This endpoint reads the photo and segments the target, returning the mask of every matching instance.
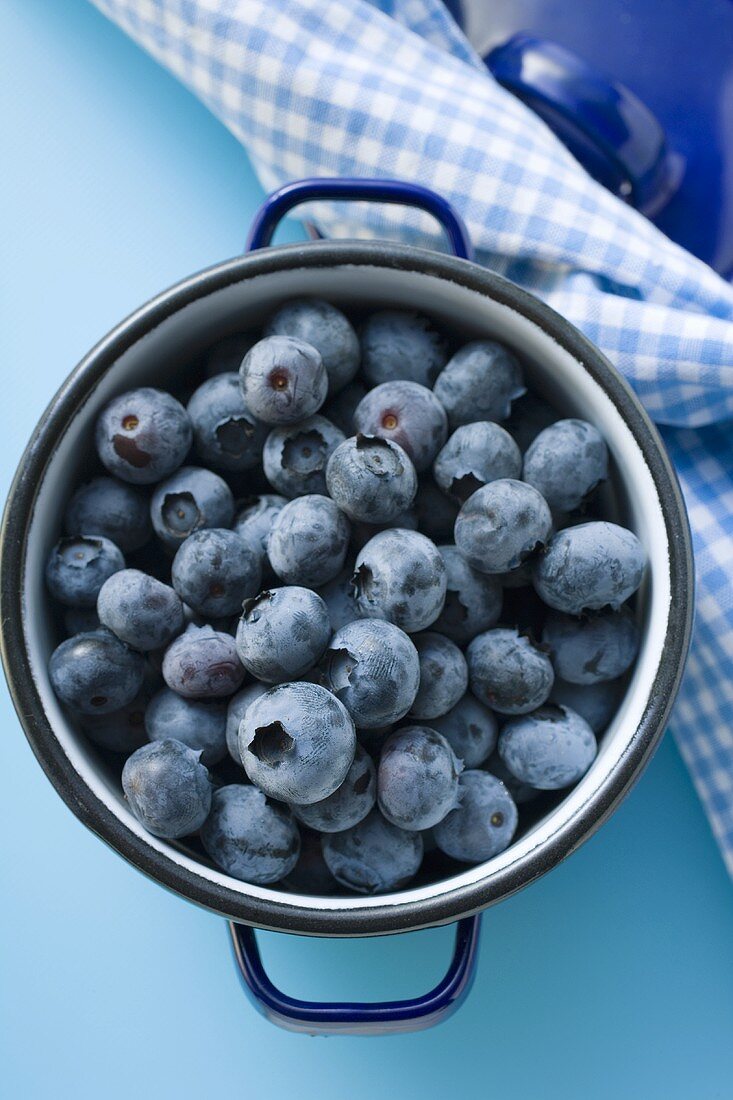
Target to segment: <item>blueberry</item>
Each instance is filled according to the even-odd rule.
[[[47,561],[45,575],[48,588],[54,598],[66,606],[85,608],[95,607],[100,589],[108,578],[125,567],[124,557],[116,545],[103,536],[78,535],[61,539],[52,550]]]
[[[348,437],[355,434],[354,419],[355,410],[368,391],[361,381],[355,380],[342,389],[337,395],[329,400],[323,409],[323,415]]]
[[[165,654],[162,666],[163,677],[168,687],[188,699],[220,698],[230,696],[241,686],[245,671],[239,659],[234,640],[229,634],[216,631],[209,626],[198,627],[190,624],[184,633],[171,644]]]
[[[417,532],[396,529],[383,531],[370,540],[357,556],[354,577],[357,604],[364,616],[388,620],[409,633],[424,630],[436,621],[442,610],[446,594],[447,570],[441,554],[431,541]]]
[[[304,828],[301,831],[301,848],[296,866],[282,879],[281,886],[294,893],[316,896],[330,896],[337,892],[338,884],[325,863],[322,851],[320,835]]]
[[[439,546],[439,551],[446,567],[447,587],[443,609],[434,624],[434,629],[460,645],[465,645],[478,634],[494,626],[499,619],[502,607],[502,589],[495,578],[476,572],[467,562],[455,545]]]
[[[442,716],[432,720],[431,725],[447,740],[457,757],[462,760],[466,768],[475,768],[484,763],[493,751],[496,745],[498,734],[498,724],[493,712],[468,691],[449,711]]]
[[[86,714],[81,717],[81,725],[88,738],[96,745],[111,752],[128,755],[146,743],[145,710],[152,696],[159,685],[159,676],[149,664],[145,673],[142,687],[131,701],[117,710],[102,714]]]
[[[298,679],[313,667],[322,656],[331,637],[331,624],[325,602],[313,591],[299,586],[285,586],[264,591],[254,598],[245,601],[236,636],[236,644],[240,659],[247,671],[260,680],[273,684]]]
[[[457,427],[436,458],[433,469],[435,480],[441,490],[460,502],[465,502],[478,488],[497,479],[517,478],[521,475],[522,459],[519,449],[509,433],[497,424],[485,420]]]
[[[432,391],[416,382],[398,380],[383,383],[372,390],[366,395],[355,410],[354,421],[356,431],[367,436],[375,436],[390,440],[402,447],[412,461],[417,473],[428,469],[446,440],[448,432],[447,416],[443,407]]]
[[[518,820],[517,808],[508,790],[500,780],[485,771],[468,770],[461,775],[459,783],[460,805],[445,817],[434,829],[435,840],[440,850],[454,859],[470,863],[479,863],[490,859],[508,848],[516,829]]]
[[[632,532],[610,522],[596,521],[559,531],[552,539],[545,554],[538,559],[534,571],[534,585],[542,600],[554,609],[576,615],[586,610],[599,610],[607,606],[617,609],[638,589],[644,573],[646,557],[642,544]]]
[[[553,704],[542,707],[533,713],[508,721],[500,733],[498,747],[502,760],[511,773],[520,781],[540,790],[557,790],[576,783],[586,772],[595,758],[597,750],[596,740],[590,725],[578,714],[566,706]]]
[[[187,411],[192,424],[195,447],[202,462],[226,470],[239,471],[251,469],[259,464],[268,428],[257,420],[248,408],[242,395],[237,370],[216,375],[199,386],[188,402]]]
[[[248,497],[239,503],[241,507],[234,518],[233,530],[257,552],[259,558],[263,580],[267,578],[272,572],[267,555],[267,540],[276,516],[287,502],[287,498],[272,493]]]
[[[131,702],[142,687],[145,670],[144,657],[132,650],[110,632],[101,628],[95,631],[79,634],[62,642],[52,653],[49,663],[49,673],[52,686],[59,699],[71,708],[84,714],[103,714],[118,710]]]
[[[598,683],[583,685],[568,682],[556,677],[549,702],[566,706],[581,715],[597,735],[601,734],[608,726],[618,707],[621,693],[618,681],[605,681]]]
[[[497,628],[478,635],[470,644],[467,651],[468,666],[471,689],[478,699],[499,713],[512,715],[525,714],[542,705],[548,699],[554,680],[553,666],[548,655],[533,645],[529,638],[520,634],[516,629]]]
[[[510,415],[512,402],[523,395],[526,391],[521,367],[514,355],[504,346],[489,340],[478,340],[465,345],[451,358],[435,382],[434,392],[447,411],[450,425],[454,427],[478,420],[501,421]]]
[[[514,776],[505,765],[498,751],[494,751],[485,765],[485,769],[503,783],[517,806],[524,805],[536,799],[540,793],[537,789],[526,783],[523,783]]]
[[[423,856],[423,841],[420,833],[401,829],[389,822],[375,809],[363,821],[344,832],[324,835],[322,839],[322,850],[327,866],[339,883],[361,894],[375,894],[395,889],[406,884],[418,872]]]
[[[183,600],[196,612],[204,616],[225,617],[239,611],[244,600],[253,596],[259,591],[262,577],[261,561],[257,551],[234,531],[218,528],[208,528],[194,532],[185,540],[176,552],[171,571],[173,586]]]
[[[418,528],[418,519],[414,508],[409,508],[401,513],[388,523],[376,524],[366,523],[362,521],[352,521],[351,528],[351,544],[355,551],[359,551],[376,535],[383,531],[398,528],[415,532]]]
[[[213,794],[211,812],[201,830],[201,842],[212,860],[225,872],[242,881],[264,885],[278,881],[294,870],[300,853],[300,838],[298,829],[291,813],[284,807],[271,803],[261,791],[249,785],[233,784],[218,789]]]
[[[354,760],[343,782],[332,794],[325,799],[309,805],[290,804],[290,808],[298,821],[313,829],[326,833],[341,832],[356,825],[366,817],[376,803],[376,770],[370,757],[361,746],[357,745]]]
[[[556,422],[539,433],[526,452],[524,459],[523,478],[541,493],[552,510],[571,512],[578,508],[608,474],[608,454],[605,442],[595,427],[586,421],[575,419],[564,419]]]
[[[431,720],[445,714],[453,708],[465,693],[468,685],[468,672],[465,658],[456,644],[440,633],[426,632],[414,636],[413,641],[418,652],[420,667],[420,686],[408,716],[422,720]]]
[[[124,642],[138,650],[145,651],[158,649],[170,643],[184,628],[184,613],[180,598],[171,587],[135,569],[123,569],[110,577],[101,588],[97,602],[97,609],[100,621]]]
[[[526,451],[540,432],[558,420],[559,416],[557,411],[543,398],[532,392],[527,392],[513,402],[510,415],[504,422],[505,427],[513,437],[522,452]]]
[[[356,603],[354,590],[352,582],[353,568],[347,568],[320,589],[319,593],[327,608],[332,631],[336,631],[351,622],[362,617]]]
[[[63,615],[64,627],[67,636],[96,630],[101,625],[95,607],[91,608],[66,608]]]
[[[458,779],[463,767],[445,738],[431,727],[414,725],[406,727],[389,736],[384,744],[379,762],[377,782],[379,807],[386,820],[404,829],[417,831],[434,826],[458,805]]]
[[[627,608],[614,612],[607,612],[592,618],[579,620],[556,612],[548,617],[542,637],[551,654],[556,673],[565,680],[574,683],[588,685],[614,679],[626,672],[636,658],[639,647],[639,631],[635,620]]]
[[[438,489],[432,479],[425,478],[419,481],[414,507],[417,518],[417,526],[420,531],[437,544],[452,542],[455,522],[460,506]]]
[[[326,466],[331,455],[345,439],[344,434],[323,416],[312,416],[294,425],[276,427],[268,434],[262,457],[265,474],[271,485],[286,497],[291,498],[308,494],[326,494]]]
[[[108,477],[99,477],[77,488],[66,509],[64,520],[65,532],[72,537],[84,531],[87,535],[102,536],[110,540],[125,554],[141,548],[152,535],[148,500],[141,491],[117,479]]]
[[[148,831],[157,836],[173,839],[189,835],[201,827],[208,816],[212,800],[212,789],[208,771],[200,761],[200,753],[174,739],[167,739],[142,746],[127,759],[122,772],[122,786],[132,812]]]
[[[455,526],[455,542],[469,564],[479,572],[491,574],[503,574],[519,566],[525,558],[545,545],[551,535],[552,519],[548,506],[536,489],[520,481],[509,479],[499,479],[480,488],[463,504]]]
[[[398,444],[376,437],[358,435],[341,443],[329,458],[326,470],[326,481],[329,494],[344,512],[352,519],[374,524],[387,523],[412,505],[417,491],[417,477],[413,464],[404,450]]]
[[[267,547],[270,564],[277,575],[287,584],[301,585],[305,587],[319,587],[334,578],[343,568],[349,543],[350,527],[347,519],[332,500],[325,496],[313,494],[300,497],[288,503],[276,517],[270,532]]]
[[[227,372],[237,372],[245,355],[258,340],[257,333],[250,331],[244,331],[220,339],[209,348],[202,359],[205,373],[208,379]]]
[[[327,650],[324,663],[326,683],[351,714],[357,727],[361,729],[379,728],[398,720],[406,715],[413,703],[419,687],[420,670],[418,653],[412,641],[404,632],[390,623],[369,619],[353,621],[335,633]]]
[[[176,740],[199,752],[202,763],[209,767],[223,760],[227,752],[226,739],[227,704],[221,701],[202,702],[184,698],[168,688],[163,688],[150,700],[144,715],[145,727],[150,741]]]
[[[192,443],[192,428],[190,420],[183,406],[169,394],[156,389],[145,387],[121,395],[111,400],[100,413],[95,426],[95,442],[100,459],[109,472],[127,482],[138,484],[152,484],[172,474],[184,461]]]
[[[231,491],[225,481],[210,470],[190,466],[181,468],[171,477],[156,487],[151,500],[151,516],[153,528],[165,547],[174,552],[189,535],[200,529],[230,527],[234,513],[234,501]]]
[[[361,332],[362,374],[371,386],[395,380],[409,380],[431,388],[447,360],[447,351],[444,340],[426,317],[416,312],[389,310],[373,313],[365,322]]]
[[[243,767],[239,746],[239,730],[245,713],[248,706],[268,690],[267,685],[257,683],[247,685],[230,698],[228,705],[225,731],[227,747],[229,754],[236,764]]]
[[[342,784],[354,760],[356,744],[354,724],[346,708],[325,688],[306,682],[279,684],[255,700],[246,711],[240,728],[239,748],[247,775],[265,794],[283,801],[309,804],[327,798]]]
[[[302,298],[288,301],[275,313],[265,329],[265,336],[280,335],[295,337],[315,347],[320,354],[328,377],[329,394],[334,394],[353,379],[359,369],[360,355],[359,341],[353,327],[343,313],[328,302],[315,298]]]
[[[240,369],[240,382],[244,401],[255,417],[267,424],[293,424],[316,413],[325,400],[328,387],[328,377],[320,353],[310,343],[288,336],[273,335],[261,340],[246,354]]]

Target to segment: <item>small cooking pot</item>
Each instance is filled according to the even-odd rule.
[[[80,820],[138,869],[185,898],[230,919],[236,957],[248,990],[268,1017],[292,1029],[308,1031],[380,1031],[428,1026],[455,1008],[469,987],[476,956],[479,912],[546,873],[589,837],[617,806],[648,761],[663,732],[679,686],[689,644],[693,602],[692,557],[685,511],[677,482],[657,432],[632,391],[601,353],[564,319],[520,288],[474,263],[464,226],[449,204],[425,188],[393,181],[320,179],[292,183],[269,198],[255,218],[246,255],[215,266],[180,283],[142,307],[105,337],[73,371],[44,413],[20,462],[5,510],[0,541],[2,657],[15,708],[35,754],[55,788]],[[183,367],[222,336],[258,326],[283,299],[315,294],[348,309],[417,307],[465,338],[493,337],[509,345],[521,357],[532,386],[562,410],[593,421],[607,440],[613,464],[605,507],[637,533],[648,553],[649,569],[636,606],[642,633],[640,653],[621,703],[590,770],[575,788],[550,803],[503,854],[444,879],[373,897],[313,897],[241,882],[207,863],[181,843],[156,838],[145,831],[127,807],[115,770],[77,728],[50,688],[47,659],[59,640],[44,580],[44,562],[59,533],[70,488],[83,477],[93,453],[93,425],[100,410],[112,396],[141,385],[177,386]],[[322,1004],[296,1000],[276,990],[263,971],[253,927],[320,936],[366,936],[411,930],[458,921],[455,952],[446,978],[426,996],[388,1004]],[[454,256],[388,242],[322,241],[265,249],[281,217],[299,202],[345,199],[409,204],[430,212],[442,224]]]

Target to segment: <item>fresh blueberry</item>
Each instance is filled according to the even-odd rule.
[[[96,630],[101,625],[96,610],[96,606],[92,608],[66,608],[63,613],[64,627],[66,634],[70,637],[79,633],[84,633]]]
[[[329,458],[326,470],[326,482],[330,496],[350,518],[373,524],[388,523],[412,505],[417,491],[417,477],[414,466],[405,451],[398,444],[376,437],[358,435],[341,443]]]
[[[510,433],[523,453],[527,450],[534,440],[541,432],[559,419],[559,414],[546,400],[533,392],[527,392],[513,402],[510,415],[504,422],[504,426]]]
[[[316,298],[302,298],[286,302],[274,315],[265,329],[265,336],[277,335],[294,337],[315,347],[320,354],[328,377],[329,394],[334,394],[352,380],[359,369],[360,355],[359,341],[351,324],[341,311],[327,302]]]
[[[494,751],[485,765],[485,769],[503,783],[517,806],[528,804],[537,798],[540,793],[537,789],[526,783],[519,781],[507,768],[498,752]]]
[[[347,568],[320,589],[319,593],[327,608],[332,631],[340,630],[344,626],[362,617],[356,603],[354,590],[352,582],[353,568]]]
[[[273,494],[262,494],[248,497],[239,502],[240,508],[235,517],[233,525],[234,531],[250,545],[258,553],[263,581],[269,579],[272,573],[267,554],[267,540],[276,516],[287,502],[287,498]]]
[[[74,536],[82,533],[106,537],[125,554],[140,549],[152,535],[148,500],[141,491],[117,479],[108,477],[98,477],[78,488],[69,502],[64,517],[65,530],[68,535]]]
[[[273,335],[261,340],[246,354],[240,369],[240,382],[244,401],[255,417],[267,424],[292,424],[301,421],[317,412],[324,402],[328,387],[328,377],[320,353],[311,344],[289,336]]]
[[[335,397],[331,398],[323,408],[323,415],[341,431],[346,438],[355,434],[354,419],[355,410],[368,391],[362,382],[355,380],[343,388]]]
[[[413,703],[419,687],[420,670],[418,653],[412,641],[402,630],[387,622],[367,619],[353,621],[335,633],[327,650],[324,663],[326,683],[351,714],[357,727],[361,729],[379,728],[398,720],[406,715]]]
[[[326,605],[319,595],[309,589],[297,586],[286,586],[263,591],[255,597],[245,601],[236,636],[237,651],[245,669],[258,679],[273,684],[298,679],[315,665],[324,653],[331,635],[331,625]]]
[[[203,824],[209,813],[212,801],[212,789],[208,770],[199,760],[200,754],[174,738],[145,744],[128,758],[122,772],[122,786],[132,812],[148,831],[157,836],[172,839],[183,837],[196,832]]]
[[[502,782],[494,776],[484,771],[468,770],[461,775],[459,783],[460,804],[434,827],[434,838],[440,850],[454,859],[470,863],[481,863],[504,851],[509,845],[517,827],[518,817],[516,805],[509,792]]]
[[[234,513],[234,499],[226,482],[210,470],[191,466],[181,468],[171,477],[157,486],[151,500],[151,517],[154,530],[166,548],[174,553],[184,540],[195,531],[206,528],[231,527]]]
[[[461,503],[468,499],[475,491],[486,484],[499,479],[515,479],[520,476],[522,467],[521,453],[511,436],[500,425],[486,421],[477,421],[457,428],[436,458],[433,469],[435,481],[441,490]]]
[[[268,690],[267,685],[255,683],[244,687],[229,700],[227,712],[226,727],[226,743],[229,754],[236,764],[243,767],[239,746],[239,730],[248,706]]]
[[[325,496],[314,494],[296,498],[288,503],[276,517],[268,537],[267,552],[273,570],[285,583],[307,587],[320,587],[332,579],[343,569],[350,537],[350,526],[347,519],[332,500]]]
[[[390,823],[375,809],[361,822],[344,832],[324,835],[322,839],[322,850],[327,866],[339,883],[361,894],[375,894],[395,889],[406,884],[418,871],[423,857],[423,839],[419,832],[404,830]]]
[[[605,681],[598,683],[582,685],[567,682],[557,677],[549,701],[553,703],[562,705],[574,711],[587,721],[595,734],[599,735],[606,729],[618,708],[621,692],[617,681]]]
[[[497,580],[473,570],[455,545],[439,546],[439,551],[446,567],[447,587],[444,606],[434,625],[435,630],[460,645],[465,645],[478,634],[494,626],[499,619],[502,607],[502,590]]]
[[[570,512],[578,508],[608,474],[608,453],[606,445],[598,430],[588,422],[577,419],[563,419],[543,430],[531,444],[524,457],[523,479],[541,493],[553,511]]]
[[[228,634],[216,631],[209,626],[198,627],[190,624],[184,633],[175,640],[166,651],[162,666],[163,677],[169,688],[188,699],[220,698],[230,696],[241,686],[245,672],[238,656],[234,639]]]
[[[351,528],[351,542],[353,549],[357,552],[362,549],[373,537],[383,531],[398,528],[410,531],[418,531],[418,519],[414,508],[410,508],[401,513],[388,523],[376,524],[366,523],[362,521],[352,521]]]
[[[468,672],[466,662],[462,652],[454,642],[439,633],[425,632],[414,636],[413,641],[418,652],[420,667],[420,687],[409,713],[410,718],[424,720],[435,719],[451,710],[466,692],[468,683]]]
[[[595,736],[589,724],[578,714],[566,706],[551,704],[525,716],[512,719],[505,724],[499,736],[498,749],[504,764],[517,779],[539,790],[554,790],[563,788],[575,783],[585,774],[596,756],[597,748]]]
[[[498,723],[492,711],[477,699],[468,691],[449,712],[431,721],[431,725],[447,740],[457,757],[462,760],[466,768],[475,768],[484,763],[495,748],[498,735]]]
[[[543,601],[554,609],[575,615],[587,610],[599,610],[607,606],[617,609],[637,590],[643,577],[646,561],[645,551],[638,539],[631,531],[606,521],[595,521],[559,531],[552,539],[546,551],[536,562],[534,573],[535,588]]]
[[[145,709],[160,684],[160,676],[149,663],[145,670],[143,684],[135,697],[128,703],[118,710],[102,714],[86,714],[81,717],[81,725],[88,738],[96,745],[106,750],[127,756],[147,742],[145,726]]]
[[[203,702],[184,698],[168,688],[163,688],[150,700],[144,715],[145,727],[150,741],[176,740],[199,752],[202,763],[208,766],[216,764],[226,756],[227,750],[225,733],[227,716],[227,704],[220,700]]]
[[[195,611],[204,616],[225,617],[239,611],[244,600],[253,596],[259,591],[262,577],[261,562],[257,551],[234,531],[218,528],[207,528],[195,532],[184,541],[177,551],[172,564],[171,574],[173,586],[183,600]]]
[[[424,478],[419,481],[414,507],[417,518],[417,526],[420,531],[437,544],[447,543],[453,540],[454,525],[459,511],[459,505],[437,488],[432,478]]]
[[[347,710],[337,698],[323,687],[307,682],[280,684],[253,701],[245,713],[240,729],[239,746],[245,769],[251,781],[272,798],[303,805],[324,800],[343,783],[354,759],[356,743],[354,724]]]
[[[106,580],[125,567],[124,557],[116,545],[103,536],[78,535],[61,539],[52,550],[46,564],[46,583],[53,597],[66,606],[82,608],[95,608],[99,592]]]
[[[444,339],[425,316],[415,312],[391,310],[384,310],[373,314],[365,321],[361,333],[362,373],[367,382],[373,386],[396,380],[409,380],[431,388],[447,360],[447,351]]]
[[[480,488],[463,504],[455,526],[455,543],[470,565],[481,573],[502,574],[519,566],[523,560],[546,544],[552,531],[552,519],[549,508],[540,493],[531,486],[513,479],[499,479]]]
[[[414,725],[401,729],[387,738],[380,757],[377,777],[378,803],[383,816],[393,824],[410,831],[417,831],[433,827],[458,805],[458,779],[463,767],[445,738],[432,728]]]
[[[354,577],[357,604],[364,616],[388,620],[409,633],[425,630],[437,619],[443,609],[447,582],[447,570],[441,554],[432,542],[420,533],[398,529],[384,531],[374,537],[357,555]]]
[[[110,577],[101,588],[97,602],[97,610],[100,622],[130,646],[141,651],[155,650],[167,645],[184,630],[184,613],[180,598],[171,587],[135,569],[123,569]]]
[[[330,796],[323,800],[309,805],[290,804],[290,808],[298,821],[315,830],[325,833],[339,832],[352,827],[364,819],[376,804],[376,770],[371,758],[361,746],[357,745],[354,760],[343,782]]]
[[[284,807],[271,803],[261,791],[250,785],[232,784],[218,789],[213,794],[211,812],[201,830],[201,838],[204,848],[215,863],[228,874],[245,882],[264,884],[275,883],[294,870],[300,853],[300,838],[298,828],[291,813]]]
[[[301,832],[301,849],[296,865],[282,880],[280,885],[294,893],[316,896],[330,896],[337,892],[338,884],[325,863],[322,850],[320,835],[302,827]]]
[[[125,481],[136,484],[152,484],[172,474],[184,461],[192,443],[192,427],[188,415],[182,405],[169,394],[156,389],[145,387],[121,395],[111,400],[101,412],[96,422],[95,439],[98,455],[108,471]]]
[[[77,635],[62,642],[52,653],[49,664],[49,673],[52,686],[59,699],[71,708],[84,714],[103,714],[118,710],[128,705],[140,691],[144,681],[145,663],[143,656],[132,650],[109,631],[101,629]]]
[[[356,431],[366,436],[380,437],[398,444],[411,459],[417,472],[422,472],[428,469],[447,439],[448,429],[447,417],[444,408],[431,390],[415,382],[398,380],[380,384],[366,395],[355,410],[354,421]]]
[[[259,338],[254,331],[236,333],[219,340],[208,349],[203,358],[204,371],[207,377],[211,378],[223,373],[238,371],[243,359],[246,354]]]
[[[636,658],[639,647],[639,631],[636,621],[628,609],[623,608],[616,612],[607,612],[588,619],[579,619],[558,613],[551,614],[546,621],[542,637],[544,644],[549,648],[557,675],[569,682],[586,685],[614,679],[626,672]]]
[[[503,346],[491,340],[476,340],[462,347],[449,361],[435,382],[434,392],[447,411],[450,425],[454,428],[477,420],[496,421],[505,420],[510,414],[513,401],[526,392],[521,366],[513,354]]]
[[[195,446],[200,459],[205,463],[224,470],[240,471],[251,469],[259,464],[268,428],[254,417],[244,402],[237,371],[217,374],[199,386],[188,402],[187,411],[192,424]]]
[[[326,494],[326,466],[331,455],[345,439],[344,434],[324,417],[316,415],[294,425],[276,427],[269,434],[265,443],[262,458],[265,473],[270,484],[288,499],[308,494]]]
[[[516,715],[529,713],[544,703],[549,696],[554,680],[553,666],[548,655],[533,645],[529,638],[520,634],[516,629],[497,628],[478,635],[470,644],[467,651],[468,666],[471,689],[478,699],[501,714]]]

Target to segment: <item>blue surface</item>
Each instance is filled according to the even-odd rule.
[[[546,879],[486,914],[478,980],[464,1008],[438,1030],[398,1038],[314,1040],[281,1032],[257,1016],[240,992],[223,922],[182,902],[134,872],[82,827],[56,796],[31,756],[3,687],[0,699],[2,934],[0,938],[0,1094],[15,1097],[125,1098],[295,1096],[300,1100],[369,1100],[386,1089],[396,1096],[441,1100],[446,1096],[602,1100],[625,1095],[706,1100],[733,1092],[733,893],[673,741],[666,740],[644,778],[612,821],[576,855]],[[50,395],[85,350],[123,315],[174,280],[238,251],[260,193],[241,148],[197,103],[82,0],[10,0],[0,15],[1,148],[13,153],[0,175],[2,238],[0,353],[5,389],[0,458],[0,491],[4,496],[23,445]],[[325,943],[272,935],[261,938],[272,977],[288,992],[308,997],[410,996],[437,980],[450,952],[452,933],[440,930],[380,941]]]

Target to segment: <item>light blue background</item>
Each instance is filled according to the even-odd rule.
[[[610,823],[562,868],[485,916],[483,947],[475,990],[460,1013],[436,1031],[398,1038],[317,1040],[283,1033],[258,1017],[242,995],[232,966],[223,922],[186,904],[135,873],[83,828],[58,799],[31,755],[3,687],[0,699],[1,960],[0,1091],[10,1098],[296,1097],[300,1100],[360,1100],[384,1094],[429,1100],[451,1096],[512,1098],[729,1097],[733,1094],[733,893],[674,743],[667,738],[643,780]],[[0,30],[1,138],[0,365],[3,380],[0,446],[0,488],[3,498],[27,437],[51,394],[82,354],[121,317],[173,281],[238,251],[261,193],[240,147],[198,103],[82,0],[5,0]],[[263,937],[265,957],[277,981],[300,995],[368,996],[413,994],[436,980],[449,950],[450,932],[442,930],[376,942],[323,943],[273,935]]]

